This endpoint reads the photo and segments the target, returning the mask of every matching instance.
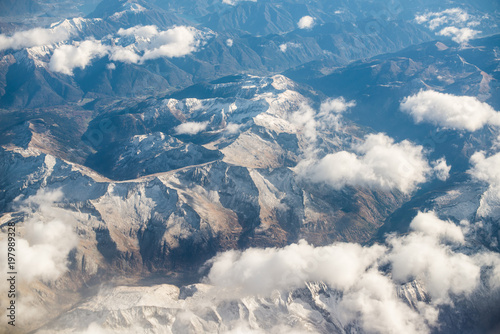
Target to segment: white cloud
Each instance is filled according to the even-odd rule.
[[[315,20],[313,17],[309,16],[303,16],[299,21],[297,24],[300,29],[311,29],[314,25],[315,24]]]
[[[387,277],[375,270],[371,270],[361,275],[352,290],[344,291],[336,310],[340,315],[343,324],[355,324],[360,322],[361,332],[372,333],[429,333],[428,323],[433,324],[436,319],[435,313],[429,318],[429,312],[420,314],[401,301],[396,295],[394,283]]]
[[[480,23],[479,19],[468,14],[465,10],[458,8],[452,8],[439,12],[430,12],[416,16],[415,19],[417,23],[426,25],[429,29],[434,30],[440,27],[442,27],[436,35],[452,37],[452,40],[458,43],[463,44],[467,42],[481,32],[470,28],[471,27],[478,26]]]
[[[332,112],[335,113],[342,113],[344,112],[349,108],[353,107],[357,104],[354,100],[346,102],[344,98],[343,97],[339,97],[334,99],[330,98],[322,102],[320,108],[320,113],[323,114],[327,114]]]
[[[323,281],[338,289],[350,289],[356,282],[358,277],[364,273],[383,252],[383,248],[377,246],[366,248],[356,244],[341,243],[329,246],[316,248],[302,240],[297,244],[293,244],[281,249],[271,248],[262,249],[252,248],[245,251],[230,251],[222,253],[211,260],[212,266],[207,278],[210,283],[220,287],[239,290],[242,295],[252,295],[256,294],[265,295],[269,294],[276,289],[287,289],[300,287],[307,281]]]
[[[449,221],[444,221],[438,218],[435,212],[430,211],[425,213],[419,212],[415,218],[412,221],[410,225],[410,229],[416,232],[419,232],[426,236],[430,236],[438,240],[451,242],[461,244],[465,242],[464,234],[460,226],[458,226]]]
[[[137,63],[141,61],[141,56],[137,54],[135,50],[131,47],[114,46],[108,48],[107,52],[111,61],[117,61],[127,63]]]
[[[428,90],[407,97],[401,102],[400,107],[401,110],[411,115],[416,123],[427,122],[440,126],[453,129],[473,131],[477,130],[488,124],[500,126],[500,114],[494,110],[491,106],[484,102],[479,101],[477,98],[468,96],[459,96]]]
[[[465,254],[454,251],[454,249],[441,241],[446,241],[460,245],[464,243],[464,236],[460,228],[452,223],[440,220],[433,212],[425,213],[420,212],[409,226],[414,232],[402,237],[389,237],[388,242],[391,248],[388,258],[392,266],[392,275],[396,282],[404,282],[415,279],[422,282],[431,297],[433,304],[450,303],[450,294],[471,294],[479,283],[481,264],[476,262],[474,258]]]
[[[426,24],[432,31],[441,26],[448,23],[457,25],[466,23],[468,21],[472,18],[465,10],[458,8],[450,8],[452,9],[447,9],[440,12],[429,12],[415,17],[416,22],[420,24]]]
[[[481,197],[480,204],[477,213],[480,217],[500,217],[500,152],[488,157],[487,158],[484,152],[477,152],[471,156],[470,160],[472,167],[468,172],[477,180],[487,183],[489,186],[488,188]]]
[[[467,42],[472,39],[482,31],[477,31],[469,28],[467,27],[463,28],[459,28],[452,26],[443,29],[438,32],[437,35],[443,36],[452,37],[452,40],[458,43],[462,44]]]
[[[181,26],[177,26],[161,32],[153,38],[142,56],[142,61],[155,58],[166,57],[170,58],[175,57],[181,57],[196,51],[201,42],[202,37],[199,31],[193,27]]]
[[[58,220],[53,220],[48,222],[36,221],[30,221],[27,225],[25,238],[18,240],[17,244],[18,254],[18,266],[19,270],[22,274],[23,279],[30,281],[34,279],[40,279],[46,281],[50,281],[56,279],[67,270],[67,256],[70,250],[77,246],[77,239],[73,231],[73,226],[69,225],[65,222]]]
[[[207,121],[203,122],[186,122],[179,125],[174,128],[175,132],[178,134],[185,134],[194,135],[199,133],[205,131],[208,125]]]
[[[25,212],[28,217],[23,224],[24,230],[20,237],[17,238],[16,255],[16,264],[20,279],[27,282],[37,279],[45,281],[54,281],[67,271],[67,257],[69,252],[78,245],[78,239],[74,229],[75,220],[52,204],[61,200],[63,195],[61,191],[47,192],[40,190],[36,194],[19,203],[21,206],[20,210]],[[0,267],[4,268],[6,264],[2,263]],[[21,229],[18,225],[17,230]]]
[[[412,192],[421,183],[425,182],[430,173],[431,169],[423,154],[423,147],[415,145],[406,140],[395,144],[393,139],[383,133],[366,135],[364,142],[353,147],[355,153],[343,151],[327,155],[319,161],[312,161],[299,166],[299,175],[315,182],[325,182],[336,189],[340,189],[346,185],[384,189],[386,190],[397,189],[405,193]]]
[[[142,26],[138,25],[127,29],[120,28],[117,33],[120,36],[133,36],[142,38],[147,39],[151,38],[159,34],[159,32],[156,26],[152,25]]]
[[[73,75],[73,69],[78,67],[83,69],[95,58],[102,57],[108,53],[108,49],[106,46],[102,45],[100,41],[91,40],[87,40],[82,42],[76,42],[72,45],[63,45],[56,49],[54,51],[49,63],[49,67],[51,71],[58,72],[68,75]]]
[[[116,69],[116,65],[114,63],[110,63],[106,65],[106,67],[108,70],[112,70]]]
[[[234,42],[233,43],[233,39],[228,38],[226,41],[226,45],[229,47],[232,47]]]
[[[432,164],[433,170],[436,176],[439,180],[444,181],[448,179],[450,170],[451,170],[451,166],[447,165],[445,158],[444,157],[432,162]]]
[[[0,33],[0,51],[8,49],[22,49],[37,46],[48,45],[68,40],[74,32],[74,31],[64,26],[59,25],[49,29],[37,28],[29,30],[16,32],[9,36]]]

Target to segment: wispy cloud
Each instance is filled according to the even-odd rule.
[[[466,43],[480,33],[480,31],[471,28],[480,25],[480,19],[469,14],[466,10],[459,8],[452,8],[437,12],[428,12],[416,16],[415,20],[417,23],[426,25],[429,29],[434,30],[439,29],[435,35],[451,37],[453,41],[462,44]]]
[[[194,135],[199,133],[205,131],[208,125],[208,122],[186,122],[179,125],[174,128],[176,134],[185,134]]]

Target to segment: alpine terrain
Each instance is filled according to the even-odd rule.
[[[421,0],[248,0],[51,0],[0,1],[0,271],[0,332],[49,334],[178,333],[500,333],[500,2],[485,0],[437,1]]]

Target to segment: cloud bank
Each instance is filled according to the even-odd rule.
[[[321,281],[339,292],[336,303],[325,305],[329,312],[340,317],[344,326],[359,324],[363,331],[371,333],[428,333],[437,323],[440,305],[452,304],[452,296],[468,296],[483,284],[480,278],[481,271],[490,272],[489,281],[484,283],[492,287],[498,287],[500,283],[500,255],[490,252],[464,253],[460,251],[466,242],[468,223],[464,222],[460,225],[439,219],[434,212],[419,212],[410,225],[410,233],[403,236],[390,235],[384,245],[363,246],[349,243],[338,243],[322,247],[314,247],[304,241],[282,248],[250,249],[243,251],[232,251],[221,253],[210,261],[211,267],[206,281],[233,296],[269,296],[273,290],[289,290],[304,286],[306,281]],[[397,287],[408,282],[416,282],[430,298],[429,302],[417,301],[412,308],[396,295]]]
[[[36,28],[29,30],[16,32],[11,35],[0,34],[0,51],[11,49],[15,49],[15,50],[37,46],[48,45],[65,41],[69,39],[73,35],[74,31],[62,25],[59,25],[49,29],[41,28]]]
[[[413,144],[406,140],[396,144],[393,139],[383,133],[366,135],[364,142],[353,147],[354,152],[342,151],[327,155],[318,161],[307,161],[298,165],[299,175],[315,182],[324,182],[336,189],[340,189],[346,186],[364,187],[388,190],[396,189],[405,193],[410,193],[421,183],[425,182],[432,170],[424,156],[423,147]]]
[[[411,115],[416,123],[427,122],[446,128],[461,130],[475,131],[488,124],[500,126],[500,113],[496,112],[491,106],[484,102],[479,101],[477,98],[468,96],[459,96],[428,90],[404,98],[400,105],[400,110]]]
[[[68,75],[72,75],[75,68],[85,68],[94,59],[108,56],[111,61],[138,64],[146,61],[163,57],[169,58],[182,57],[198,50],[202,42],[205,37],[204,33],[192,27],[184,26],[176,26],[165,31],[159,31],[156,26],[136,26],[128,29],[120,29],[117,33],[118,37],[114,38],[112,43],[92,39],[88,39],[82,42],[74,41],[70,44],[63,45],[55,49],[49,63],[49,67],[52,71],[62,73]]]

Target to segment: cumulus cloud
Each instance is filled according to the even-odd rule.
[[[196,51],[200,43],[201,37],[198,30],[192,27],[182,26],[177,26],[165,31],[160,32],[152,39],[150,44],[147,49],[144,50],[144,54],[142,57],[142,61],[162,57],[166,57],[170,58],[175,57],[181,57],[193,52]]]
[[[475,131],[488,124],[500,126],[500,114],[494,110],[491,106],[484,102],[479,101],[477,98],[468,96],[459,96],[428,90],[404,98],[400,105],[400,110],[411,115],[416,123],[427,122],[447,128],[462,130]]]
[[[472,39],[481,32],[472,29],[467,27],[463,28],[459,28],[452,26],[451,27],[447,27],[441,30],[436,35],[451,37],[453,41],[454,41],[461,44],[465,43]]]
[[[226,45],[229,47],[232,47],[234,42],[233,43],[233,39],[228,38],[226,41]]]
[[[436,176],[439,180],[444,181],[448,179],[451,168],[451,166],[447,165],[447,163],[444,157],[432,162],[432,164],[433,170]]]
[[[488,271],[493,278],[492,285],[500,283],[497,273],[500,268],[500,256],[492,252],[472,254],[460,253],[461,246],[466,242],[464,230],[467,224],[459,225],[439,219],[434,212],[419,212],[410,225],[410,233],[403,236],[390,235],[384,245],[362,246],[350,243],[336,243],[329,246],[314,247],[304,241],[282,248],[250,249],[243,251],[230,251],[219,254],[208,262],[212,266],[205,281],[217,287],[220,295],[228,289],[231,296],[269,296],[273,290],[286,291],[304,286],[306,281],[320,281],[339,292],[335,301],[323,304],[326,310],[339,317],[344,326],[360,324],[362,330],[371,333],[428,333],[437,323],[440,305],[450,304],[452,295],[468,296],[481,285],[480,270]],[[397,287],[408,282],[418,282],[419,288],[430,296],[430,302],[418,302],[411,308],[396,295]]]
[[[117,61],[125,63],[139,63],[141,60],[141,55],[137,54],[133,47],[133,46],[126,47],[118,46],[114,46],[112,47],[108,47],[107,49],[107,53],[111,61]]]
[[[487,190],[482,195],[477,213],[481,217],[500,217],[500,152],[488,157],[487,158],[484,152],[477,152],[471,156],[470,162],[472,166],[468,173],[472,175],[477,180],[487,183],[489,186]]]
[[[202,32],[192,27],[184,26],[176,26],[165,31],[159,31],[156,26],[136,26],[126,29],[121,29],[117,31],[118,38],[111,44],[106,44],[102,41],[89,39],[82,42],[74,41],[70,44],[63,45],[55,49],[49,63],[49,67],[52,71],[72,75],[75,68],[85,68],[93,59],[108,56],[111,61],[115,61],[127,63],[142,63],[148,60],[164,57],[170,58],[177,57],[182,57],[198,50],[205,36]]]
[[[477,263],[473,257],[456,251],[442,241],[460,245],[465,242],[464,235],[460,227],[450,222],[442,221],[432,212],[425,213],[419,212],[409,226],[414,232],[402,237],[389,237],[388,242],[391,248],[388,258],[392,266],[392,274],[395,281],[404,282],[415,279],[422,282],[435,304],[450,303],[450,294],[470,294],[480,284],[480,277],[481,263]]]
[[[429,12],[416,16],[415,19],[417,23],[426,25],[429,29],[434,30],[440,28],[436,35],[452,37],[452,40],[458,43],[463,44],[467,42],[481,32],[470,28],[470,27],[474,27],[480,24],[479,20],[476,17],[469,15],[467,11],[459,8],[452,8],[439,12]]]
[[[431,212],[419,212],[410,224],[410,229],[414,231],[433,238],[440,241],[448,241],[453,243],[464,244],[465,238],[461,227],[456,225],[450,221],[440,220],[435,212],[429,211]]]
[[[354,153],[345,151],[329,154],[318,161],[312,161],[306,162],[299,166],[299,175],[315,182],[325,182],[336,189],[340,189],[346,185],[375,188],[388,190],[396,189],[409,194],[421,183],[426,181],[431,169],[423,153],[423,147],[413,144],[406,140],[396,144],[393,139],[383,133],[366,135],[364,142],[353,147]]]
[[[314,26],[315,22],[314,18],[310,16],[303,16],[298,22],[297,24],[300,29],[310,29]]]
[[[62,45],[54,51],[49,63],[49,67],[51,71],[58,72],[68,75],[73,75],[73,70],[76,68],[84,69],[94,58],[102,57],[108,53],[108,47],[101,44],[101,41],[89,40],[81,42],[76,42],[72,45]]]
[[[199,133],[205,131],[208,125],[208,121],[204,121],[206,122],[186,122],[179,125],[174,128],[175,132],[178,134],[183,134],[194,135]]]
[[[74,31],[62,25],[59,25],[48,29],[40,28],[36,28],[29,30],[16,32],[11,35],[0,34],[0,51],[8,49],[22,49],[37,46],[48,45],[68,40],[74,33]]]
[[[67,270],[67,256],[70,250],[77,246],[77,239],[73,232],[73,227],[62,221],[58,220],[53,220],[48,222],[41,221],[31,222],[27,225],[25,239],[18,240],[18,250],[19,254],[18,267],[24,279],[28,281],[35,279],[40,279],[46,281],[50,281],[56,279]]]

